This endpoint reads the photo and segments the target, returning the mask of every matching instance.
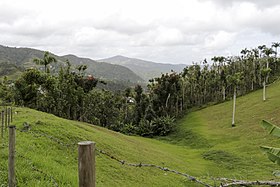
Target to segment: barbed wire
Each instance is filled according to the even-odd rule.
[[[125,165],[133,167],[149,167],[158,169],[163,171],[172,173],[183,176],[187,178],[191,181],[207,187],[214,187],[209,184],[198,179],[198,178],[188,174],[168,168],[169,167],[164,167],[153,164],[141,163],[143,162],[137,163],[131,163],[125,160],[120,159],[103,150],[99,149],[96,146],[95,150],[99,153],[108,157],[111,159],[116,161],[123,165]],[[211,180],[216,181],[221,181],[220,185],[218,186],[223,187],[236,186],[241,185],[245,186],[252,185],[261,185],[280,186],[280,182],[272,181],[249,181],[232,179],[224,178],[211,178]],[[61,140],[60,139],[50,135],[40,132],[28,129],[29,130],[16,129],[18,132],[18,130],[23,133],[28,133],[32,135],[32,136],[36,138],[40,137],[44,137],[62,146],[69,147],[73,146],[77,147],[77,143],[65,143]],[[52,176],[48,174],[42,170],[35,167],[31,160],[27,158],[22,155],[19,155],[19,157],[26,159],[30,161],[30,164],[33,170],[38,172],[50,178],[57,187],[58,185],[57,180]],[[8,147],[8,144],[4,144],[0,147]]]
[[[49,178],[50,178],[54,185],[54,186],[58,187],[58,184],[56,179],[51,175],[47,173],[42,170],[37,168],[34,164],[31,159],[26,157],[21,154],[20,155],[17,151],[16,153],[19,158],[25,159],[30,166],[31,166],[32,170],[42,174],[43,175]]]
[[[124,160],[121,160],[115,157],[104,151],[97,148],[95,148],[98,152],[109,157],[110,158],[122,164],[123,165],[131,166],[136,167],[151,167],[155,168],[168,172],[174,173],[186,177],[191,181],[198,183],[204,186],[211,187],[213,187],[212,186],[206,183],[199,180],[195,177],[188,174],[184,173],[174,170],[170,169],[166,167],[163,167],[153,164],[138,163],[130,163]]]
[[[215,180],[222,181],[226,182],[224,184],[222,183],[221,182],[220,187],[238,186],[240,185],[243,186],[260,185],[278,186],[280,186],[280,182],[274,181],[257,181],[259,180],[254,181],[250,181],[240,180],[224,178],[215,178]]]
[[[184,173],[164,167],[153,164],[139,163],[130,163],[124,160],[121,160],[114,156],[100,149],[96,148],[95,148],[98,152],[124,165],[135,167],[151,167],[159,169],[164,171],[173,173],[186,177],[191,181],[195,182],[207,187],[212,187],[212,186],[204,182],[197,179],[197,178],[186,173]],[[77,143],[69,144],[64,143],[59,139],[50,135],[45,134],[40,132],[33,132],[30,130],[28,131],[20,131],[23,132],[27,132],[31,134],[36,137],[45,137],[61,145],[69,147],[70,146],[77,146]]]

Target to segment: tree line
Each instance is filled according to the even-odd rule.
[[[0,86],[0,98],[5,102],[12,102],[18,105],[32,108],[57,115],[64,118],[82,121],[101,126],[117,131],[128,134],[135,134],[143,136],[165,136],[173,130],[175,120],[179,118],[186,113],[189,109],[198,108],[206,105],[218,103],[233,98],[234,104],[232,126],[234,126],[235,100],[237,96],[246,94],[257,89],[263,88],[263,100],[266,101],[266,93],[265,89],[268,84],[278,79],[280,72],[280,61],[277,54],[277,50],[280,45],[280,43],[275,43],[270,47],[262,45],[252,49],[243,48],[239,56],[232,56],[228,57],[216,56],[211,59],[212,63],[209,63],[206,59],[201,62],[195,63],[187,67],[181,72],[172,72],[163,74],[159,77],[150,80],[146,91],[139,85],[127,88],[123,91],[114,92],[97,88],[97,84],[107,84],[92,76],[85,73],[87,67],[83,65],[73,68],[70,62],[66,61],[65,66],[61,67],[58,74],[49,74],[48,67],[50,63],[55,63],[56,59],[46,52],[42,59],[34,59],[35,63],[45,66],[43,72],[37,69],[29,69],[24,72],[20,78],[12,83],[4,79]]]

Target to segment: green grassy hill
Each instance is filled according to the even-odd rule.
[[[236,128],[231,128],[231,119],[232,101],[227,102],[200,110],[189,114],[178,122],[177,131],[167,137],[152,139],[123,135],[106,129],[78,122],[62,119],[51,115],[25,108],[17,108],[14,123],[17,127],[16,160],[16,169],[18,186],[77,186],[78,182],[77,163],[77,142],[84,140],[90,140],[95,141],[98,148],[120,159],[132,163],[147,163],[162,166],[192,175],[206,182],[219,185],[213,178],[224,177],[235,179],[260,180],[278,180],[271,173],[280,168],[268,160],[259,149],[259,145],[279,146],[279,140],[268,135],[260,126],[260,120],[265,119],[280,125],[280,98],[280,82],[268,86],[268,98],[267,102],[262,102],[262,94],[261,90],[252,93],[237,99]],[[140,167],[133,167],[121,164],[107,156],[97,152],[96,160],[97,180],[97,186],[201,186],[190,181],[185,177],[154,168]],[[7,131],[3,142],[1,138],[0,155],[0,184],[6,185],[7,177]],[[19,131],[24,129],[23,122],[29,123],[31,128],[27,131]]]

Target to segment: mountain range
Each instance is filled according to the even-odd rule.
[[[175,64],[157,63],[150,61],[143,60],[134,58],[130,58],[118,55],[113,57],[99,60],[97,61],[101,62],[105,62],[124,66],[130,69],[137,74],[143,79],[144,79],[147,83],[149,79],[161,76],[162,73],[168,73],[172,70],[176,72],[181,72],[186,66],[186,64]]]
[[[57,59],[58,63],[52,65],[52,71],[58,71],[60,66],[65,66],[64,62],[68,59],[74,68],[82,64],[88,67],[85,73],[91,74],[96,77],[104,80],[116,82],[139,84],[147,83],[149,79],[156,77],[160,77],[161,73],[167,73],[172,71],[181,72],[186,65],[180,64],[169,64],[157,63],[134,58],[130,58],[122,56],[115,56],[110,58],[98,60],[93,60],[89,58],[82,58],[71,54],[62,56],[51,54],[53,56]],[[9,47],[0,45],[0,76],[7,75],[13,75],[15,77],[26,69],[31,67],[38,66],[33,63],[33,58],[43,58],[44,52],[40,50],[29,48],[25,48]]]
[[[120,65],[111,64],[103,62],[98,62],[94,60],[87,58],[81,58],[74,55],[70,55],[60,56],[54,54],[50,54],[57,59],[58,63],[51,65],[58,70],[60,66],[64,66],[67,58],[74,67],[82,64],[88,66],[87,73],[91,74],[98,78],[105,80],[116,81],[130,82],[137,83],[141,83],[145,81],[143,79],[128,68]],[[3,72],[0,75],[8,75],[12,72],[20,71],[33,66],[37,66],[33,62],[33,58],[43,58],[44,52],[40,50],[28,48],[24,48],[6,47],[0,45],[0,73]],[[9,68],[9,71],[6,69]]]

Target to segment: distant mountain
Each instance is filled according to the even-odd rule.
[[[144,81],[143,79],[128,68],[120,65],[112,64],[104,62],[99,62],[92,60],[88,58],[82,58],[72,55],[65,55],[67,56],[63,56],[60,58],[68,59],[72,64],[79,65],[83,64],[88,66],[87,72],[88,72],[95,76],[96,77],[107,80],[114,80],[130,82],[135,83],[140,83]]]
[[[115,56],[110,58],[98,60],[96,61],[102,62],[106,62],[108,63],[121,65],[126,67],[130,69],[137,74],[146,81],[150,80],[149,79],[161,76],[162,73],[166,73],[171,72],[171,70],[175,71],[176,72],[180,72],[187,66],[184,64],[171,64],[157,63],[134,58],[130,58],[122,56]]]
[[[117,81],[135,83],[141,83],[145,81],[143,79],[128,68],[120,65],[112,64],[104,62],[99,62],[92,60],[88,58],[82,58],[72,55],[59,56],[54,54],[51,54],[58,60],[58,64],[52,64],[53,67],[52,72],[56,67],[56,71],[58,71],[59,66],[63,66],[67,58],[74,67],[82,64],[88,66],[87,73],[104,80]],[[23,71],[25,69],[32,66],[37,66],[31,61],[35,58],[43,58],[44,52],[36,49],[26,48],[5,47],[0,45],[0,74],[1,72],[3,77],[3,75],[9,75],[9,72]]]

